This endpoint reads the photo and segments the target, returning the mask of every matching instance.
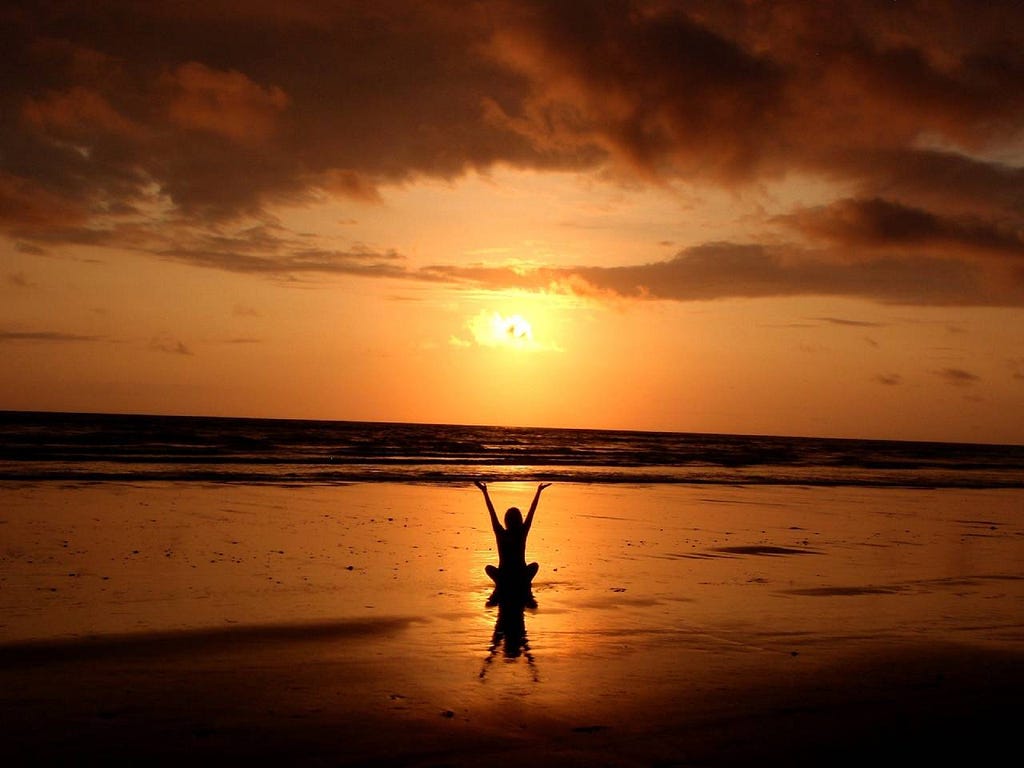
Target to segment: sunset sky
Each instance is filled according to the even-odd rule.
[[[1024,443],[1024,5],[1018,2],[633,2],[203,0],[55,2],[6,2],[0,10],[0,361],[0,408],[614,428]]]

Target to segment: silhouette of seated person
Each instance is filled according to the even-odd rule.
[[[527,564],[525,558],[526,542],[540,498],[541,493],[550,483],[539,484],[525,520],[517,507],[507,509],[504,528],[499,522],[485,482],[476,481],[476,485],[483,493],[496,540],[499,557],[499,566],[487,565],[485,571],[495,584],[495,590],[488,601],[490,605],[506,602],[533,603],[531,583],[539,568],[536,562]]]

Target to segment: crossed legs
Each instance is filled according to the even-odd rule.
[[[514,572],[504,572],[499,568],[493,565],[487,565],[485,568],[486,573],[496,584],[500,584],[504,579],[512,577]],[[539,569],[539,564],[535,562],[529,564],[520,572],[524,582],[528,584],[532,581]]]

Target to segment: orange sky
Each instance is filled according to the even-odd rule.
[[[8,62],[0,75],[0,408],[514,424],[1024,443],[1024,12],[1017,3],[501,2],[155,2],[138,5],[112,1],[83,4],[13,2],[0,9],[0,36]]]

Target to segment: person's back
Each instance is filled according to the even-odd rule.
[[[499,558],[499,563],[497,567],[490,565],[485,567],[486,574],[497,584],[492,600],[501,599],[501,594],[529,592],[530,583],[540,567],[536,562],[527,564],[525,555],[527,539],[542,490],[550,485],[550,483],[539,484],[525,521],[518,508],[510,507],[505,516],[505,527],[502,527],[498,520],[486,486],[483,482],[477,481],[476,485],[483,493],[496,540]]]
[[[523,522],[520,511],[512,506],[505,515],[505,528],[500,528],[495,529],[496,542],[499,556],[499,569],[526,569],[526,542],[528,531]]]

